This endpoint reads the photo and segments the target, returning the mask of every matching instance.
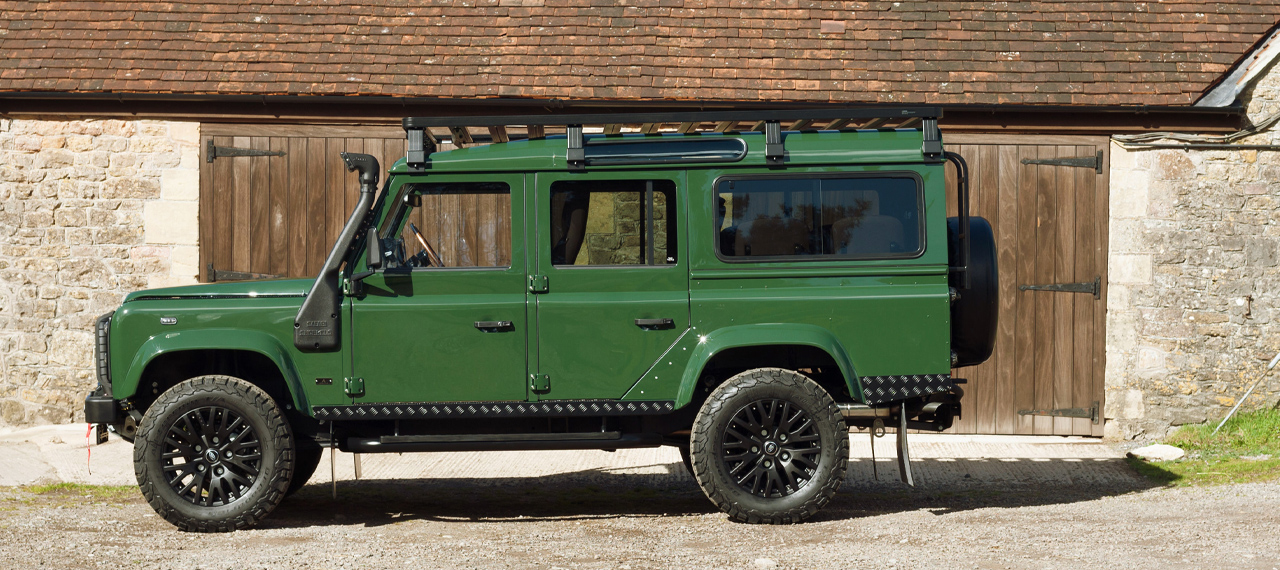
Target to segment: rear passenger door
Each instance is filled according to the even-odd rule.
[[[686,232],[683,215],[685,200],[684,175],[682,171],[648,172],[541,173],[536,176],[533,210],[536,218],[535,261],[531,279],[536,318],[536,339],[531,345],[531,369],[536,370],[531,385],[532,399],[618,399],[647,372],[689,327],[688,266],[684,248]]]

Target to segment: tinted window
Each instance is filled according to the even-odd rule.
[[[915,177],[802,178],[776,178],[721,181],[717,188],[718,214],[716,220],[720,256],[732,258],[820,256],[859,258],[907,257],[919,254],[922,242],[922,208],[918,182]]]
[[[622,180],[618,181],[557,181],[550,186],[550,232],[552,265],[660,265],[676,263],[675,209],[675,184],[668,180]]]
[[[511,263],[511,197],[509,185],[499,182],[480,182],[476,183],[434,183],[406,185],[399,197],[402,209],[400,219],[404,220],[400,234],[408,254],[411,255],[424,248],[410,226],[410,222],[420,230],[423,239],[436,251],[444,267],[509,267]],[[410,208],[405,205],[404,195],[419,195],[420,206]]]
[[[745,156],[747,149],[745,142],[735,138],[711,138],[706,140],[687,139],[666,141],[658,140],[626,140],[592,139],[585,147],[585,159],[592,165],[659,163],[694,162],[727,162],[740,160]]]

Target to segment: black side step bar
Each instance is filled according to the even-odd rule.
[[[386,436],[374,438],[348,438],[339,449],[354,453],[388,453],[411,452],[466,451],[558,450],[607,449],[658,447],[662,445],[662,435],[654,433],[623,433],[614,431],[552,434],[496,434],[450,435]]]

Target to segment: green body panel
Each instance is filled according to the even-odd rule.
[[[110,342],[110,363],[114,397],[121,399],[134,396],[139,390],[139,381],[146,367],[159,355],[191,350],[241,350],[263,354],[276,364],[289,386],[295,405],[302,409],[310,405],[344,403],[340,380],[337,386],[314,386],[314,377],[333,377],[343,369],[341,352],[303,354],[293,346],[292,324],[310,280],[279,280],[274,281],[223,283],[151,290],[130,294],[112,318]],[[162,316],[177,319],[174,325],[161,325]]]
[[[554,181],[581,179],[582,175],[559,173],[539,173],[536,177],[535,207],[537,223],[537,273],[548,277],[548,292],[534,295],[537,319],[537,347],[531,358],[538,373],[550,376],[550,390],[539,399],[616,399],[621,397],[689,326],[688,265],[684,244],[688,236],[682,216],[677,216],[677,263],[673,265],[645,266],[578,266],[554,267],[550,260],[551,241],[548,237],[550,209],[549,187]],[[646,171],[591,174],[590,180],[664,179],[675,182],[677,207],[686,201],[683,172]],[[675,325],[669,329],[645,330],[636,325],[636,319],[671,318]]]
[[[850,394],[860,402],[863,398],[855,368],[838,338],[829,330],[814,325],[783,323],[758,323],[717,328],[706,334],[698,334],[701,328],[691,329],[692,334],[683,339],[638,383],[628,393],[623,399],[638,400],[650,399],[650,394],[670,394],[674,387],[676,394],[674,398],[677,409],[690,403],[704,365],[720,352],[732,348],[775,345],[799,345],[819,348],[830,354],[849,384]]]
[[[144,369],[156,356],[181,350],[230,349],[263,353],[279,366],[299,407],[365,402],[578,399],[676,400],[679,407],[690,403],[704,364],[726,349],[766,345],[803,345],[825,350],[837,364],[855,399],[862,399],[860,376],[948,373],[950,366],[947,236],[943,164],[924,162],[918,130],[880,130],[849,132],[786,133],[787,168],[765,165],[763,133],[695,135],[740,137],[749,145],[746,158],[734,163],[591,167],[585,172],[568,172],[562,136],[432,153],[426,171],[410,171],[402,159],[392,166],[387,192],[394,194],[404,182],[509,180],[512,191],[512,266],[494,269],[430,269],[373,274],[344,301],[340,351],[302,353],[293,346],[293,320],[312,279],[224,283],[143,291],[129,295],[111,323],[111,369],[116,399],[134,396]],[[923,180],[926,228],[923,253],[911,259],[728,262],[715,255],[716,180],[724,176],[908,171]],[[670,266],[552,267],[550,259],[548,187],[554,180],[667,179],[677,183],[677,264]],[[364,377],[366,394],[353,400],[344,393],[343,377]],[[639,318],[671,318],[676,326],[665,330],[643,330],[633,322]],[[512,321],[515,330],[488,333],[474,328],[475,321]],[[550,376],[550,391],[535,393],[529,389],[531,373]],[[532,276],[547,277],[546,293],[527,291]],[[365,267],[358,257],[344,271],[344,278]],[[375,220],[384,218],[389,200],[379,199]],[[160,325],[159,317],[177,317],[177,325]],[[333,378],[332,385],[317,385],[316,378]]]

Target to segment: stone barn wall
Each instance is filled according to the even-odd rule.
[[[198,123],[102,120],[1,120],[0,125],[0,426],[68,422],[83,419],[83,398],[95,383],[92,370],[92,325],[96,316],[116,308],[126,293],[148,287],[195,283],[197,272]]]
[[[1113,141],[1110,180],[1110,279],[1108,296],[1106,398],[1107,436],[1119,438],[1149,438],[1162,436],[1178,425],[1220,420],[1280,349],[1280,193],[1280,151],[1232,150],[1127,150]],[[1275,66],[1255,86],[1247,109],[1253,122],[1280,111],[1280,73]],[[1280,395],[1280,380],[1269,377],[1246,403],[1247,407],[1274,406]],[[1273,128],[1236,143],[1280,144],[1280,130]]]

